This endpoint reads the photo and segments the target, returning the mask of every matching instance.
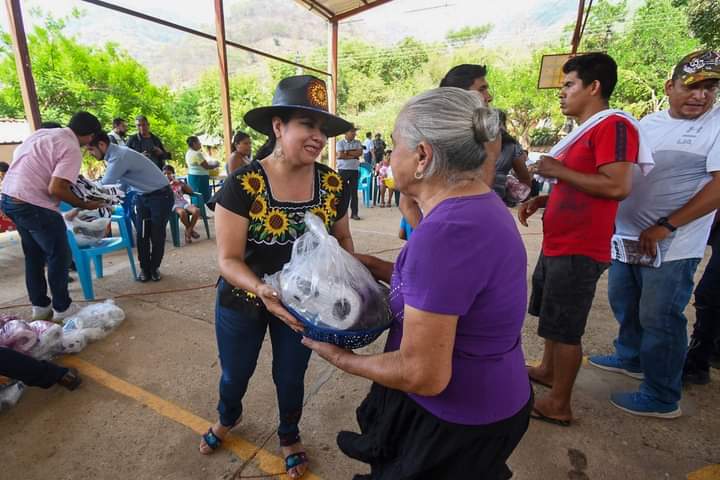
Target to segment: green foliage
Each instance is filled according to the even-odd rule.
[[[468,26],[455,30],[450,30],[446,35],[446,40],[450,42],[466,42],[472,40],[479,41],[485,39],[492,29],[494,25],[490,24],[486,24],[479,26]]]
[[[530,139],[529,144],[532,147],[552,146],[559,141],[558,130],[553,128],[537,128],[530,131],[529,138]]]
[[[720,48],[720,0],[673,0],[673,6],[678,7],[686,7],[689,28],[700,42],[707,48]]]
[[[109,131],[113,117],[124,117],[131,126],[136,115],[143,114],[148,117],[153,132],[158,135],[175,159],[185,151],[184,138],[187,132],[172,116],[173,95],[166,89],[155,86],[150,83],[146,69],[115,44],[109,43],[102,48],[84,46],[64,33],[65,20],[46,16],[43,26],[37,26],[28,34],[28,44],[41,114],[44,121],[56,121],[65,124],[74,113],[80,110],[86,110],[95,114]],[[23,118],[23,106],[9,34],[2,32],[0,43],[0,117]]]

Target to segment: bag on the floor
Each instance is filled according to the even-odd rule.
[[[34,347],[38,340],[37,334],[26,322],[19,320],[10,320],[0,328],[0,346],[9,348],[22,353],[28,353]]]
[[[280,292],[282,302],[296,312],[304,319],[314,325],[339,330],[356,330],[386,327],[391,321],[385,293],[364,265],[339,246],[336,239],[328,233],[322,220],[308,211],[305,215],[306,232],[293,244],[291,259],[280,272],[265,277],[265,281]]]
[[[116,328],[125,318],[125,314],[123,310],[115,304],[113,300],[108,300],[104,302],[91,304],[81,309],[78,313],[67,319],[63,328],[66,332],[73,330],[84,330],[87,341],[94,341],[104,337]]]
[[[61,326],[52,322],[42,321],[34,321],[29,323],[29,327],[37,334],[38,341],[29,352],[30,356],[39,360],[47,360],[51,358],[62,351],[62,342],[63,332]]]
[[[0,412],[10,409],[16,404],[23,393],[25,386],[22,382],[16,381],[6,385],[0,386]]]
[[[72,231],[78,246],[82,247],[98,245],[106,236],[107,229],[111,221],[111,218],[102,216],[100,212],[96,210],[87,210],[73,209],[64,214],[67,228]]]

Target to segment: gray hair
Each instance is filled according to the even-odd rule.
[[[409,148],[413,149],[424,140],[432,146],[433,159],[425,173],[425,177],[444,176],[450,183],[459,180],[463,173],[478,172],[486,158],[484,143],[495,139],[498,134],[498,116],[497,111],[487,108],[480,94],[453,87],[443,87],[430,90],[413,97],[401,110],[396,123],[396,133]]]

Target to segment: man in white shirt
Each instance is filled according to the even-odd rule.
[[[113,121],[113,128],[108,134],[109,140],[114,144],[121,146],[126,146],[127,129],[127,125],[126,121],[122,118],[117,117]]]
[[[665,85],[665,91],[669,98],[669,109],[649,115],[640,122],[641,132],[652,148],[655,168],[645,177],[635,168],[632,193],[621,203],[616,219],[616,235],[638,237],[640,252],[651,257],[660,256],[661,264],[658,268],[614,261],[609,272],[609,298],[612,310],[620,325],[614,355],[590,357],[590,363],[599,368],[627,375],[642,381],[638,392],[611,394],[611,404],[631,414],[661,418],[676,418],[682,414],[678,404],[682,391],[682,374],[687,346],[687,320],[683,312],[692,294],[694,273],[704,253],[715,210],[720,206],[720,106],[715,106],[720,78],[720,52],[700,51],[691,54],[682,59]]]
[[[361,142],[356,139],[356,127],[352,127],[345,135],[345,138],[337,142],[336,149],[338,159],[337,164],[338,172],[343,180],[349,196],[351,214],[351,218],[355,220],[360,220],[358,213],[358,191],[360,158],[363,154],[363,146]]]
[[[371,165],[374,165],[374,145],[372,137],[372,132],[367,132],[365,141],[363,143],[364,154],[364,158],[365,162]]]

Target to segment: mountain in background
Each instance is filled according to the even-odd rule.
[[[120,13],[84,8],[84,17],[69,23],[68,30],[85,43],[101,45],[107,42],[116,42],[147,68],[153,83],[178,88],[192,84],[208,69],[217,68],[217,54],[214,42]],[[226,33],[227,39],[292,60],[299,59],[316,48],[326,45],[328,36],[326,21],[290,0],[240,0],[235,2],[225,2]],[[574,22],[578,0],[541,0],[525,12],[504,16],[493,22],[493,29],[482,43],[488,47],[506,47],[528,55],[531,46],[570,36],[562,30],[568,24]],[[448,30],[465,26],[453,24],[458,11],[448,11],[453,5],[445,3],[422,17],[409,10],[388,23],[360,17],[341,24],[341,38],[355,36],[386,47],[410,35],[424,41],[432,41],[430,33],[443,36]],[[267,73],[265,58],[228,46],[229,71],[233,73],[247,71]],[[168,17],[168,13],[150,7],[142,12],[161,17]],[[214,35],[214,25],[206,24],[195,28]],[[638,3],[643,0],[632,0],[631,4]],[[480,2],[472,2],[479,9]]]

